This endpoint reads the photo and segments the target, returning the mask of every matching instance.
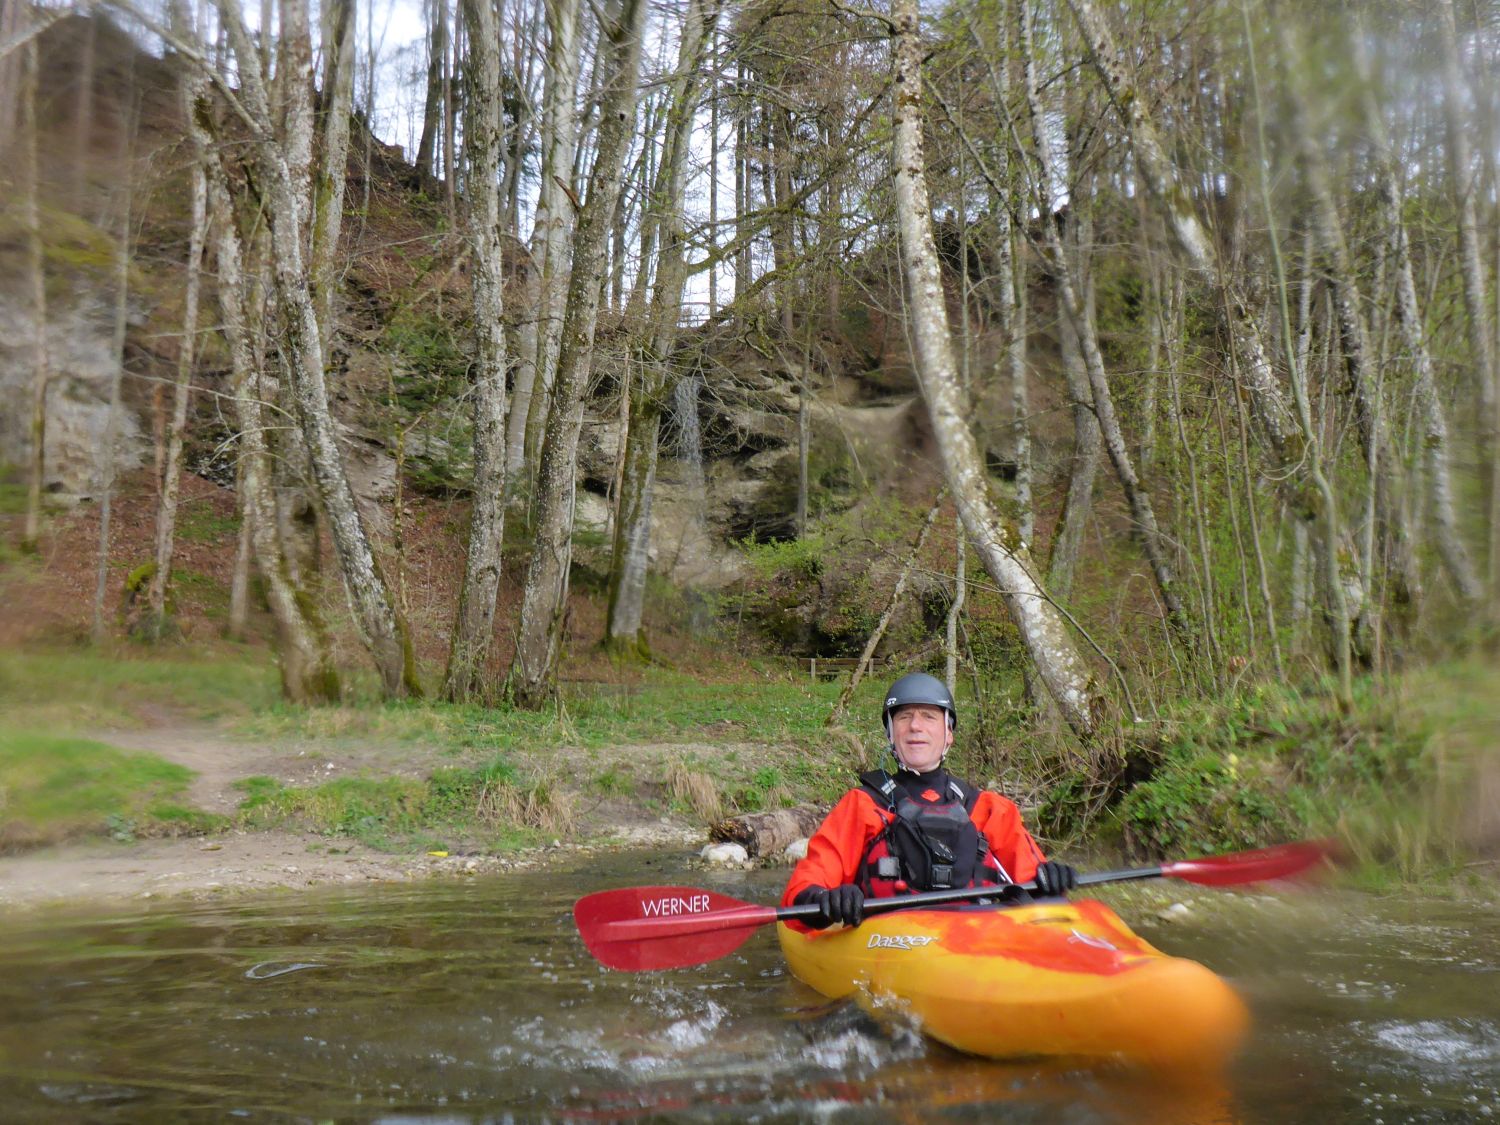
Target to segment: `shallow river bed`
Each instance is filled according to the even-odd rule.
[[[787,975],[769,929],[710,966],[667,973],[628,974],[603,971],[584,950],[571,924],[571,903],[586,891],[642,883],[697,884],[758,902],[774,900],[785,872],[690,872],[680,858],[622,855],[593,860],[587,869],[194,904],[153,905],[138,911],[38,913],[0,921],[0,1119],[33,1122],[231,1120],[431,1122],[624,1120],[1144,1122],[1500,1122],[1500,911],[1437,900],[1401,900],[1316,891],[1285,897],[1214,892],[1173,922],[1159,921],[1160,893],[1104,894],[1143,937],[1169,952],[1199,959],[1230,979],[1248,999],[1256,1024],[1247,1050],[1224,1081],[1169,1085],[1154,1077],[1036,1063],[998,1063],[959,1056],[902,1027],[878,1024],[850,1004],[831,1005]]]

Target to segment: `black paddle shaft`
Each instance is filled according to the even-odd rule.
[[[863,911],[865,915],[966,901],[981,898],[1003,897],[1013,886],[1031,893],[1037,891],[1037,884],[1033,881],[1023,884],[993,884],[879,898],[866,898]],[[1076,886],[1081,887],[1109,883],[1162,877],[1166,873],[1162,866],[1086,873],[1077,875]],[[777,921],[800,920],[819,916],[821,909],[814,903],[777,908],[776,917]]]
[[[1162,866],[1149,867],[1087,873],[1078,875],[1076,885],[1081,887],[1114,882],[1137,880],[1163,877],[1167,873]]]
[[[1023,884],[992,884],[878,898],[866,898],[863,911],[865,915],[966,901],[981,898],[1003,898],[1014,887],[1030,892],[1037,890],[1035,882]],[[814,903],[777,908],[776,917],[778,921],[798,920],[815,917],[820,914],[820,907]],[[1104,881],[1108,875],[1093,877],[1079,876],[1079,883]],[[1142,874],[1127,877],[1148,877]]]

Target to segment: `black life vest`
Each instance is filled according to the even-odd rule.
[[[980,793],[941,772],[915,796],[882,769],[860,774],[861,787],[890,815],[886,828],[871,841],[861,862],[856,880],[868,897],[888,897],[896,894],[989,884],[1008,884],[1013,880],[994,856],[970,815]]]

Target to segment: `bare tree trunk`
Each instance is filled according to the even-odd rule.
[[[718,821],[710,827],[710,840],[743,844],[751,857],[767,857],[779,854],[792,842],[811,837],[828,813],[827,807],[818,805],[802,805],[787,809],[778,809],[762,813],[741,814]]]
[[[26,255],[34,336],[33,341],[34,364],[32,384],[27,502],[22,542],[24,550],[35,552],[39,548],[41,504],[45,472],[47,398],[51,379],[48,341],[48,308],[46,296],[45,258],[39,207],[39,173],[36,101],[38,70],[37,48],[34,40],[26,43],[21,88],[21,202],[26,232]]]
[[[523,330],[510,419],[507,426],[508,478],[512,489],[523,479],[535,479],[555,372],[569,272],[568,253],[576,200],[572,189],[578,125],[575,101],[580,67],[578,16],[580,0],[545,0],[549,33],[541,142],[543,164],[532,246],[532,270],[538,270],[538,294],[533,318]]]
[[[1016,468],[1015,495],[1020,536],[1029,549],[1034,542],[1035,528],[1035,507],[1033,497],[1033,461],[1031,452],[1029,390],[1027,363],[1027,342],[1028,324],[1025,277],[1023,271],[1013,288],[1011,282],[1015,267],[1015,239],[1007,230],[1003,239],[1006,250],[1001,273],[1002,296],[1001,301],[1003,330],[1006,334],[1006,354],[1012,405],[1012,427]]]
[[[1284,392],[1274,377],[1265,342],[1266,336],[1250,303],[1216,264],[1211,238],[1192,208],[1190,197],[1178,181],[1176,170],[1147,112],[1148,99],[1144,98],[1129,75],[1104,18],[1093,0],[1067,0],[1083,31],[1092,62],[1103,80],[1129,135],[1131,147],[1145,186],[1164,212],[1167,225],[1189,264],[1220,296],[1231,317],[1230,327],[1257,419],[1276,453],[1285,461],[1296,462],[1299,451],[1288,446],[1295,423]]]
[[[945,681],[951,694],[956,693],[959,655],[959,624],[967,595],[966,565],[968,546],[961,519],[956,521],[955,538],[954,592],[945,620]]]
[[[590,378],[609,228],[621,187],[623,160],[633,115],[645,8],[644,0],[613,0],[601,19],[602,48],[608,56],[596,151],[586,199],[578,217],[561,343],[534,502],[534,542],[523,599],[515,657],[508,686],[518,704],[536,707],[553,693],[568,589],[576,484],[576,452],[582,421],[583,397]]]
[[[98,458],[100,516],[95,590],[93,603],[92,638],[96,644],[105,640],[106,632],[104,610],[110,549],[113,492],[116,480],[117,446],[128,320],[129,278],[134,177],[133,163],[135,134],[138,124],[138,104],[125,111],[120,130],[120,151],[118,160],[120,223],[117,235],[115,266],[115,299],[111,353],[114,362],[106,427]]]
[[[414,657],[403,619],[396,610],[372,549],[343,466],[327,397],[320,329],[310,287],[301,238],[304,195],[298,193],[289,154],[299,153],[307,146],[304,138],[288,137],[283,145],[276,142],[256,53],[234,0],[218,0],[219,12],[239,64],[240,100],[255,130],[252,150],[268,206],[274,285],[283,316],[283,346],[291,361],[289,365],[301,433],[309,448],[313,471],[356,620],[389,697],[419,693]],[[311,129],[311,116],[289,107],[289,117]],[[284,0],[282,12],[300,7],[304,0]]]
[[[605,645],[612,650],[644,657],[649,651],[642,624],[650,543],[650,529],[658,453],[661,414],[663,409],[666,381],[652,371],[653,361],[647,358],[639,378],[634,379],[630,396],[630,418],[620,483],[618,515],[614,531]]]
[[[1323,466],[1320,442],[1313,423],[1306,376],[1305,354],[1294,341],[1288,294],[1289,284],[1276,225],[1276,212],[1272,198],[1264,124],[1265,116],[1254,37],[1247,11],[1242,11],[1249,57],[1249,69],[1257,123],[1256,161],[1258,188],[1267,225],[1285,353],[1305,461],[1313,487],[1311,496],[1304,497],[1319,506],[1312,508],[1322,519],[1322,536],[1312,543],[1313,553],[1319,557],[1324,577],[1332,655],[1339,680],[1338,699],[1345,710],[1353,708],[1350,614],[1337,559],[1342,532],[1335,494]],[[1232,300],[1225,290],[1225,301]]]
[[[1148,336],[1146,369],[1143,373],[1140,438],[1137,455],[1138,462],[1143,470],[1150,470],[1156,454],[1157,404],[1163,346],[1163,318],[1161,314],[1164,288],[1153,243],[1144,233],[1148,221],[1143,198],[1141,207],[1142,248],[1149,262],[1147,281],[1147,326]]]
[[[230,583],[230,598],[225,635],[230,640],[243,642],[247,633],[249,609],[249,581],[253,547],[251,531],[252,510],[245,500],[246,492],[243,465],[237,465],[236,499],[240,522],[237,535],[236,552]]]
[[[711,260],[707,280],[707,319],[711,322],[717,313],[719,302],[716,253],[718,246],[719,222],[719,175],[721,148],[721,99],[718,74],[722,59],[720,48],[720,34],[716,26],[710,37],[709,79],[712,84],[708,96],[710,114],[709,121],[708,204],[708,256]]]
[[[994,208],[997,224],[998,319],[1005,344],[1003,353],[1011,390],[1013,454],[1016,467],[1015,498],[1021,540],[1030,548],[1034,541],[1033,466],[1031,452],[1027,358],[1027,291],[1025,269],[1017,254],[1009,199],[996,199]],[[994,61],[991,66],[996,102],[1008,106],[1010,86],[1009,15],[996,21],[998,35]],[[1007,139],[996,145],[997,182],[1005,186],[1010,180],[1010,146]],[[961,547],[960,559],[966,552]]]
[[[335,300],[339,284],[338,253],[343,216],[355,65],[355,0],[322,0],[324,84],[317,172],[312,187],[311,287],[321,333],[320,342],[324,357],[331,355],[336,329]]]
[[[679,57],[669,90],[662,156],[645,222],[658,227],[662,252],[657,267],[640,373],[631,393],[631,416],[625,434],[625,457],[614,537],[605,643],[612,648],[647,653],[642,621],[650,541],[650,525],[662,407],[678,379],[671,364],[687,276],[683,207],[692,127],[704,83],[702,62],[719,13],[719,0],[691,0],[679,47]]]
[[[460,45],[463,29],[460,24],[455,27],[443,60],[442,86],[443,90],[443,192],[450,230],[457,227],[456,197],[460,170],[456,138],[456,125],[458,114],[455,95],[456,73],[462,51]],[[445,0],[443,10],[448,11]]]
[[[217,238],[218,291],[223,329],[231,360],[235,408],[238,417],[243,518],[259,571],[265,580],[267,598],[277,630],[277,652],[284,696],[293,703],[334,702],[340,697],[340,685],[325,629],[310,597],[295,585],[279,534],[275,499],[272,490],[271,456],[265,439],[266,427],[256,381],[256,366],[245,323],[241,247],[222,168],[209,166],[208,183]]]
[[[1074,438],[1070,461],[1069,480],[1059,521],[1050,546],[1046,574],[1046,584],[1053,597],[1065,602],[1070,598],[1076,566],[1092,509],[1092,496],[1102,450],[1101,436],[1096,416],[1091,407],[1092,394],[1073,321],[1064,315],[1058,322],[1060,351],[1072,407]]]
[[[733,300],[736,305],[748,293],[751,282],[750,241],[747,218],[751,209],[751,175],[749,165],[749,102],[744,61],[736,61],[736,93],[739,99],[738,111],[735,124],[735,140],[733,158],[735,170],[735,207],[736,225],[735,240],[740,246],[733,256],[734,270]]]
[[[805,537],[808,529],[809,487],[809,462],[811,435],[810,428],[808,381],[810,356],[805,352],[798,380],[797,436],[798,468],[798,483],[794,515],[795,530],[799,538]]]
[[[448,54],[447,31],[447,18],[448,0],[428,0],[426,13],[428,22],[426,88],[421,131],[414,164],[425,185],[436,182],[435,152],[437,140],[443,119],[443,81],[444,61]]]
[[[1150,495],[1138,478],[1117,418],[1090,310],[1086,308],[1051,211],[1050,188],[1059,181],[1058,168],[1053,156],[1048,124],[1041,103],[1035,71],[1035,56],[1029,0],[1022,0],[1021,43],[1027,98],[1040,171],[1042,226],[1050,253],[1049,269],[1052,274],[1064,316],[1071,322],[1081,350],[1099,431],[1129,505],[1135,533],[1148,560],[1170,624],[1176,634],[1191,648],[1196,630],[1179,596],[1164,537],[1159,529]]]
[[[465,71],[468,84],[464,136],[469,169],[467,200],[476,350],[473,449],[475,470],[467,557],[443,690],[444,697],[456,703],[488,695],[486,669],[492,640],[500,574],[504,519],[506,357],[502,331],[502,278],[498,165],[502,155],[501,75],[496,22],[491,0],[460,0],[470,46]]]
[[[1424,430],[1421,446],[1439,555],[1462,601],[1476,608],[1484,593],[1459,531],[1454,505],[1448,424],[1438,391],[1415,286],[1409,239],[1402,213],[1402,195],[1381,111],[1375,100],[1373,82],[1362,23],[1356,13],[1352,39],[1354,55],[1362,86],[1363,126],[1375,152],[1377,193],[1394,263],[1396,317],[1412,367],[1415,395]]]
[[[999,588],[1041,678],[1071,728],[1083,739],[1094,735],[1103,701],[1096,681],[1075,650],[1063,618],[1034,577],[1028,550],[1015,531],[1002,523],[988,489],[983,462],[967,422],[967,412],[956,369],[931,222],[923,153],[921,60],[923,56],[917,0],[893,0],[892,13],[895,41],[894,124],[894,173],[902,259],[911,314],[916,367],[949,483],[971,540]]]
[[[1492,592],[1500,588],[1500,378],[1486,292],[1487,288],[1479,237],[1476,198],[1479,186],[1468,129],[1471,125],[1460,62],[1453,0],[1443,0],[1437,5],[1442,51],[1447,164],[1456,208],[1465,320],[1473,366],[1473,387],[1479,415],[1478,430],[1488,472],[1489,579]]]
[[[305,243],[313,226],[313,215],[309,203],[312,197],[313,142],[315,133],[315,87],[313,50],[308,0],[277,0],[280,26],[276,41],[278,60],[274,78],[262,71],[261,82],[274,84],[274,91],[269,91],[267,121],[281,127],[277,136],[288,172],[289,191],[302,206],[298,216],[298,235]]]
[[[1174,287],[1174,314],[1171,319],[1174,329],[1167,360],[1167,374],[1172,418],[1187,470],[1192,517],[1201,574],[1199,585],[1201,606],[1208,639],[1205,663],[1210,683],[1218,678],[1218,669],[1223,663],[1214,611],[1216,601],[1213,560],[1207,537],[1207,519],[1202,495],[1196,450],[1187,433],[1184,425],[1180,383],[1182,352],[1182,286],[1179,278]]]
[[[179,345],[172,411],[161,478],[156,521],[155,564],[147,590],[146,616],[139,628],[150,639],[160,639],[168,625],[166,599],[172,569],[184,436],[196,347],[200,278],[207,226],[205,164],[207,156],[201,145],[194,143],[191,173],[191,224],[185,284],[182,337]],[[205,80],[195,65],[185,62],[181,82],[181,100],[185,118],[193,112]],[[172,4],[173,22],[183,34],[193,35],[184,3]]]
[[[1395,599],[1406,615],[1414,615],[1421,596],[1420,578],[1403,514],[1398,463],[1388,435],[1377,373],[1371,364],[1369,334],[1360,293],[1321,139],[1312,132],[1302,86],[1303,60],[1291,20],[1281,20],[1278,28],[1286,69],[1284,85],[1291,95],[1292,125],[1314,203],[1311,218],[1323,248],[1331,260],[1331,274],[1346,367],[1351,382],[1359,425],[1372,480],[1376,511],[1395,564]],[[1366,605],[1375,605],[1375,599],[1367,598]]]
[[[1292,499],[1299,515],[1322,519],[1327,548],[1323,556],[1335,560],[1327,574],[1333,647],[1341,678],[1340,697],[1346,701],[1353,697],[1348,660],[1348,615],[1336,569],[1337,545],[1341,532],[1333,490],[1321,463],[1302,372],[1295,361],[1286,306],[1286,279],[1274,230],[1271,238],[1289,367],[1292,371],[1292,403],[1274,377],[1266,344],[1266,334],[1249,300],[1216,261],[1210,237],[1195,212],[1146,108],[1149,103],[1134,85],[1103,15],[1092,0],[1068,0],[1088,45],[1091,61],[1100,75],[1125,126],[1144,185],[1163,212],[1168,227],[1191,269],[1210,285],[1229,315],[1229,328],[1237,354],[1241,357],[1240,369],[1260,430],[1284,466],[1304,465],[1312,487],[1298,489]],[[1276,216],[1263,175],[1260,190],[1269,221]],[[1245,16],[1246,31],[1254,76],[1254,35]]]

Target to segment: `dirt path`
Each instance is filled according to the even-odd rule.
[[[702,827],[673,817],[654,817],[629,802],[595,801],[588,807],[590,842],[562,843],[502,856],[475,854],[389,854],[373,850],[352,839],[276,829],[255,831],[236,829],[218,836],[119,842],[98,839],[0,858],[0,906],[35,906],[60,903],[86,904],[181,895],[202,898],[238,892],[463,876],[478,872],[534,868],[574,852],[610,847],[663,847],[694,851],[704,840]],[[151,752],[196,771],[186,802],[207,811],[230,816],[244,796],[234,783],[249,776],[266,775],[288,785],[309,786],[352,772],[412,772],[419,764],[408,761],[400,770],[376,747],[366,754],[295,744],[272,746],[227,738],[210,726],[166,725],[141,729],[93,731],[88,736],[126,750]]]
[[[252,775],[269,775],[286,784],[309,785],[337,775],[338,760],[319,754],[309,758],[305,751],[279,750],[259,744],[223,739],[212,727],[170,725],[143,729],[90,731],[88,737],[122,749],[152,753],[193,770],[197,775],[188,790],[187,803],[209,812],[226,815],[235,811],[244,795],[233,784]]]

